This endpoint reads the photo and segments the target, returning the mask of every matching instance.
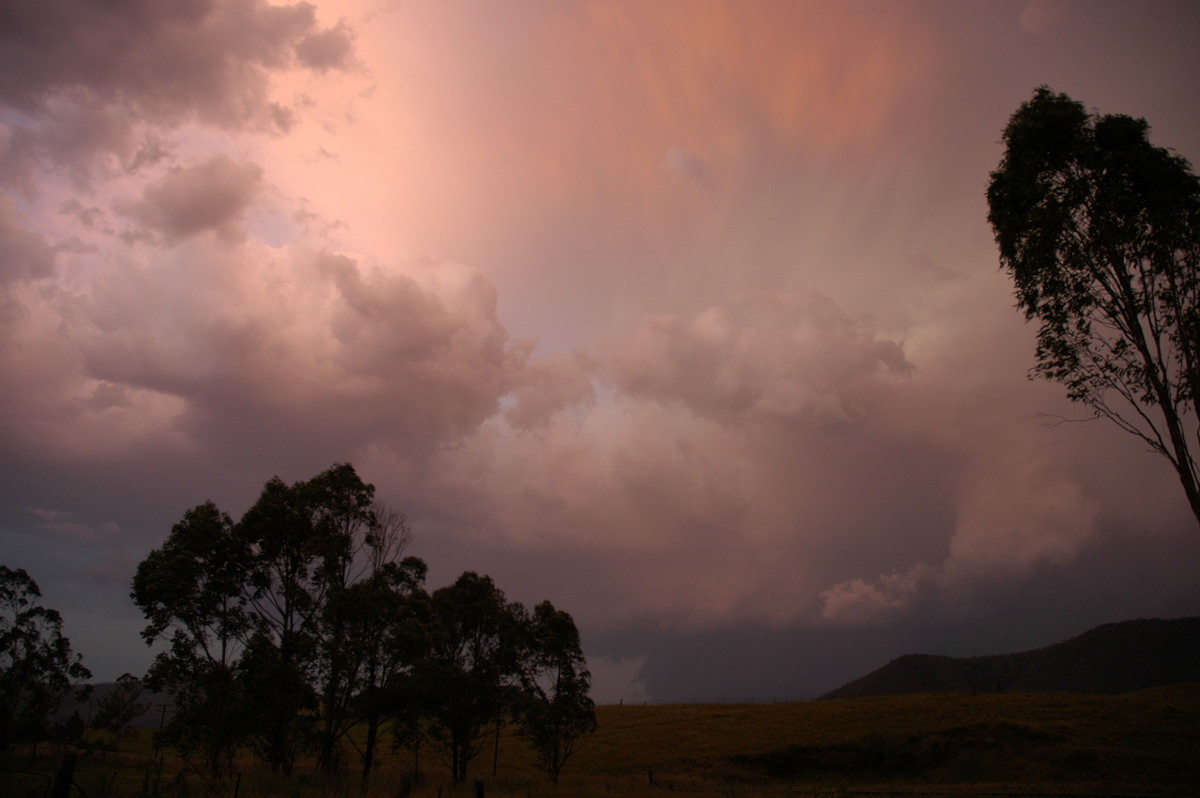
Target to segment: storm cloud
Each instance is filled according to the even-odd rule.
[[[981,655],[1049,643],[1105,620],[1200,611],[1194,571],[1200,540],[1166,466],[1114,429],[1058,421],[1075,413],[1056,387],[1026,380],[1035,343],[998,268],[982,192],[1008,115],[1042,82],[1106,111],[1147,115],[1158,142],[1197,157],[1195,10],[1184,4],[700,3],[686,15],[657,4],[270,3],[260,0],[94,3],[0,3],[0,454],[7,469],[0,524],[9,566],[29,569],[67,619],[67,632],[102,679],[139,668],[149,654],[131,654],[140,620],[126,598],[132,569],[187,508],[210,497],[236,516],[271,475],[301,479],[347,460],[410,520],[435,587],[467,568],[487,572],[516,600],[550,599],[578,619],[606,700],[800,696],[831,688],[909,650]],[[1127,69],[1103,53],[1137,52]]]

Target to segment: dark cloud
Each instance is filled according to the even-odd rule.
[[[222,153],[192,167],[175,169],[145,188],[140,199],[121,204],[119,208],[167,244],[174,244],[206,231],[213,231],[224,240],[232,242],[244,238],[245,233],[240,223],[245,213],[258,197],[263,187],[263,171],[257,164],[236,161]]]
[[[347,68],[353,60],[353,33],[343,22],[335,27],[307,35],[295,47],[296,56],[304,66],[319,72]]]
[[[119,173],[126,164],[131,165],[139,148],[137,121],[128,111],[105,100],[79,91],[72,91],[49,98],[42,113],[25,132],[19,144],[30,150],[32,157],[64,170],[76,185],[86,187],[91,185],[95,177],[104,178]]]
[[[8,110],[0,129],[0,181],[32,196],[40,168],[63,169],[78,188],[91,189],[97,180],[152,167],[168,156],[173,129],[190,120],[227,129],[286,132],[298,118],[291,99],[272,96],[273,77],[295,66],[322,72],[343,68],[354,62],[353,38],[344,24],[325,30],[318,28],[314,6],[306,2],[274,5],[261,0],[124,0],[115,2],[50,0],[35,3],[11,2],[0,4],[0,111]]]
[[[299,45],[309,54],[299,59],[303,64],[324,70],[346,63],[350,57],[350,39],[342,27],[323,32],[317,29],[314,6],[307,3],[272,5],[262,0],[127,0],[113,3],[48,0],[36,3],[5,3],[0,14],[0,100],[28,113],[42,114],[55,97],[69,97],[78,92],[158,118],[178,119],[192,112],[205,121],[225,126],[279,127],[278,110],[268,97],[268,72],[287,67]]]
[[[1076,562],[1046,569],[1019,581],[998,582],[981,589],[972,601],[950,605],[938,603],[932,595],[917,596],[908,610],[865,626],[741,623],[686,630],[651,622],[595,628],[583,640],[590,656],[608,659],[639,658],[640,668],[623,695],[630,696],[631,686],[653,701],[809,699],[857,678],[904,654],[922,653],[964,657],[1027,651],[1065,640],[1098,625],[1138,617],[1179,617],[1194,614],[1200,592],[1186,576],[1200,549],[1194,534],[1181,534],[1149,546],[1136,536],[1112,535],[1089,548]],[[1134,583],[1157,586],[1150,589],[1131,587]]]

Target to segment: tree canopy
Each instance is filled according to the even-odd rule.
[[[235,536],[231,518],[210,501],[188,510],[181,521],[173,526],[162,548],[151,551],[137,568],[132,585],[132,600],[143,612],[148,622],[141,635],[149,646],[162,638],[169,646],[158,654],[145,677],[151,689],[171,692],[176,709],[159,740],[177,746],[185,756],[197,755],[214,774],[227,770],[247,731],[234,667],[250,637],[253,624],[245,596],[250,549]]]
[[[1070,399],[1136,436],[1170,462],[1200,523],[1200,430],[1196,424],[1200,413],[1200,182],[1185,158],[1148,142],[1149,123],[1129,116],[1089,114],[1081,103],[1042,86],[1013,115],[1004,132],[1005,154],[988,187],[989,218],[999,248],[1001,265],[1013,278],[1018,305],[1030,320],[1039,321],[1034,375],[1063,384]]]
[[[144,640],[168,642],[147,674],[147,684],[174,695],[176,710],[161,739],[201,758],[213,774],[227,772],[235,750],[247,744],[276,771],[288,773],[301,754],[312,753],[325,771],[336,771],[347,745],[358,748],[364,780],[370,775],[381,730],[390,719],[396,741],[414,747],[426,741],[445,758],[455,781],[464,781],[490,730],[509,716],[519,721],[555,781],[569,754],[595,726],[587,671],[572,618],[543,601],[532,617],[519,602],[509,602],[489,577],[468,571],[452,584],[429,594],[425,589],[426,564],[418,558],[402,556],[410,534],[403,516],[376,504],[372,485],[363,482],[349,464],[338,464],[311,479],[290,485],[275,477],[265,484],[258,500],[236,523],[209,501],[187,511],[160,548],[150,552],[137,569],[131,596],[147,617]],[[362,741],[348,733],[359,723],[367,728]]]
[[[523,696],[517,707],[518,716],[522,722],[520,732],[534,748],[551,782],[557,784],[563,767],[579,746],[597,727],[593,702],[588,695],[590,676],[582,651],[579,634],[571,615],[554,607],[548,600],[536,605],[531,621],[529,645],[529,667],[525,668]]]
[[[51,716],[75,685],[91,678],[91,673],[82,663],[82,656],[72,651],[70,642],[62,633],[62,619],[58,611],[40,605],[41,589],[25,570],[0,565],[0,748],[17,739],[37,739],[47,734]]]

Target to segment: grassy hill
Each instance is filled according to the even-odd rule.
[[[1034,651],[1004,655],[964,658],[915,654],[903,656],[875,671],[827,694],[824,698],[846,698],[870,696],[952,692],[997,693],[1054,692],[1117,694],[1158,686],[1200,681],[1200,617],[1165,620],[1135,620],[1101,626],[1067,641]]]

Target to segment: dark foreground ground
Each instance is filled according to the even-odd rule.
[[[366,789],[352,773],[333,778],[317,775],[307,763],[286,781],[266,773],[248,754],[238,760],[234,777],[218,782],[198,774],[166,749],[155,759],[148,730],[138,730],[113,748],[111,738],[93,737],[79,749],[73,796],[290,796],[300,798],[427,796],[523,796],[664,796],[670,793],[719,796],[984,795],[1200,796],[1200,685],[1182,685],[1113,696],[1054,694],[1002,695],[939,694],[750,705],[605,706],[598,709],[600,728],[568,765],[557,791],[544,779],[524,744],[506,730],[473,761],[471,784],[452,786],[434,751],[387,751]],[[64,751],[42,744],[36,751],[17,747],[0,758],[0,796],[49,796]],[[355,755],[350,745],[345,752],[350,771]],[[414,767],[421,773],[415,786],[411,786]]]

